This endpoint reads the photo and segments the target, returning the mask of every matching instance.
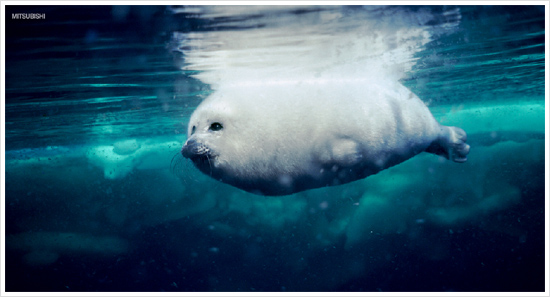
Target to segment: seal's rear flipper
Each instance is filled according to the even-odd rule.
[[[469,153],[470,147],[466,142],[467,138],[465,131],[460,128],[456,127],[440,126],[441,131],[439,137],[424,151],[431,153],[439,155],[453,161],[462,163],[467,161],[467,154]]]

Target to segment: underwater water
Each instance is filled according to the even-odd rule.
[[[545,6],[531,6],[249,7],[81,6],[10,6],[5,6],[5,163],[5,287],[7,292],[155,291],[259,292],[274,291],[443,291],[545,291],[545,174]],[[460,164],[426,153],[363,180],[274,198],[251,194],[214,180],[194,169],[179,153],[186,138],[189,117],[198,104],[222,84],[302,79],[309,72],[317,78],[342,80],[382,75],[402,82],[427,104],[438,121],[465,129],[471,149],[467,163]],[[45,13],[45,19],[16,19],[15,13]]]

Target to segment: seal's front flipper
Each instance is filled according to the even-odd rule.
[[[440,134],[425,151],[431,153],[439,155],[453,161],[462,163],[467,161],[467,154],[469,153],[470,147],[466,142],[467,138],[466,132],[460,128],[456,127],[440,126]]]
[[[348,138],[339,138],[332,141],[330,147],[330,161],[334,163],[335,165],[344,167],[348,167],[356,165],[357,163],[361,161],[361,155],[359,149],[359,144],[355,140]]]

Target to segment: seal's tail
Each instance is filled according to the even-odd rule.
[[[460,128],[456,127],[440,126],[441,131],[439,137],[424,151],[431,153],[439,155],[444,157],[450,160],[461,163],[467,161],[467,154],[469,153],[470,147],[466,142],[467,138],[466,132]]]

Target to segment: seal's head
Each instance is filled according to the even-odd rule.
[[[250,192],[266,194],[278,194],[282,187],[277,180],[287,180],[288,173],[292,168],[296,168],[295,161],[303,158],[296,152],[302,148],[291,140],[290,126],[294,125],[295,120],[285,120],[282,115],[284,104],[280,105],[271,97],[267,100],[250,100],[251,94],[260,94],[257,98],[262,98],[260,91],[254,92],[246,92],[242,90],[231,88],[213,94],[202,102],[192,114],[188,124],[188,138],[181,150],[182,155],[193,162],[196,167],[205,174],[215,179]],[[291,114],[285,108],[285,114]],[[285,193],[291,192],[285,189]]]
[[[227,107],[220,104],[205,102],[204,106],[196,110],[193,114],[188,125],[188,138],[181,150],[182,155],[186,158],[190,159],[199,170],[206,174],[213,176],[219,166],[220,159],[223,159],[223,150],[220,146],[225,147],[223,134],[227,131],[227,123],[229,111]]]

